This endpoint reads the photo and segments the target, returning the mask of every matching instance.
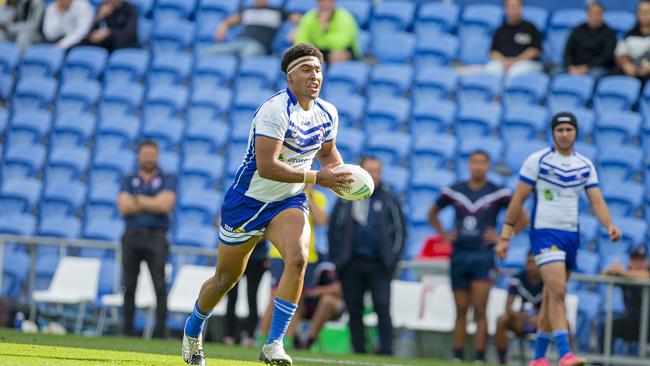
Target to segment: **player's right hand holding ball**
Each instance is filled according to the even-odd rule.
[[[338,193],[341,194],[340,189],[350,189],[351,187],[349,183],[351,183],[355,180],[351,179],[352,173],[348,172],[335,172],[334,169],[337,166],[341,164],[337,162],[329,164],[318,171],[316,178],[316,184],[317,184],[326,188],[329,188]]]

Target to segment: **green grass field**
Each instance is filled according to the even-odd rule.
[[[147,341],[137,338],[60,336],[37,334],[28,334],[2,329],[0,333],[0,365],[20,366],[25,365],[53,366],[68,365],[88,366],[93,365],[126,365],[130,366],[141,365],[185,365],[180,358],[180,341],[168,340],[155,340]],[[294,351],[290,352],[294,359],[294,365],[318,366],[335,365],[381,366],[439,366],[459,366],[450,362],[427,359],[409,359],[382,357],[349,355],[337,355]],[[261,363],[257,361],[258,349],[231,347],[211,343],[205,345],[208,366],[222,365],[227,366],[260,366]]]

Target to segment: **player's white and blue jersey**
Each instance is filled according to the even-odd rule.
[[[598,186],[598,179],[596,170],[592,162],[587,158],[576,152],[568,156],[562,155],[553,148],[546,148],[530,155],[523,164],[520,171],[520,181],[532,185],[534,189],[534,203],[531,215],[531,246],[537,262],[540,265],[556,261],[565,261],[570,269],[575,268],[575,255],[579,246],[578,227],[579,200],[581,192],[587,189]]]
[[[316,155],[323,143],[333,141],[337,135],[338,115],[336,108],[331,104],[321,99],[316,99],[310,110],[304,111],[288,88],[275,94],[259,107],[255,113],[249,135],[247,152],[224,199],[221,212],[221,225],[219,234],[221,241],[227,244],[235,244],[242,243],[254,236],[261,236],[270,220],[282,210],[293,207],[308,211],[303,183],[285,183],[262,178],[259,174],[256,163],[255,137],[263,136],[281,141],[283,145],[279,157],[282,162],[301,170],[309,170]]]

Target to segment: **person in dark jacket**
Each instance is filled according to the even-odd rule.
[[[380,347],[378,354],[392,354],[392,325],[390,313],[390,301],[391,281],[405,246],[406,232],[406,225],[399,200],[386,184],[381,182],[381,161],[374,157],[365,157],[360,164],[372,177],[375,184],[374,194],[367,200],[357,201],[338,200],[332,212],[328,234],[331,258],[337,269],[343,289],[343,295],[349,314],[349,322],[354,353],[364,353],[365,338],[363,320],[363,300],[365,291],[370,289],[374,309],[378,317],[378,324]]]
[[[122,48],[133,48],[138,46],[137,29],[138,9],[133,5],[123,0],[107,0],[100,5],[95,20],[85,43],[105,48],[110,52]]]
[[[576,75],[583,75],[588,74],[596,78],[604,76],[614,64],[614,52],[617,40],[615,31],[611,28],[603,21],[604,8],[601,3],[593,2],[587,8],[587,21],[573,29],[566,44],[564,55],[564,65],[568,73]]]
[[[18,44],[23,53],[29,46],[42,40],[40,29],[41,29],[45,8],[45,2],[42,0],[8,0],[4,5],[0,5],[0,42],[14,42]]]

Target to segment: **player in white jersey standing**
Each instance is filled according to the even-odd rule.
[[[260,360],[272,365],[292,365],[292,360],[283,350],[283,337],[294,313],[302,290],[310,237],[307,200],[303,190],[306,182],[337,190],[348,187],[352,180],[349,173],[334,173],[333,168],[343,162],[335,144],[338,120],[336,107],[318,98],[321,89],[323,56],[320,51],[311,45],[299,44],[285,51],[280,67],[287,77],[288,88],[273,95],[255,113],[250,133],[247,152],[232,184],[225,195],[222,207],[216,273],[203,284],[193,312],[185,323],[182,351],[184,361],[193,365],[205,365],[201,335],[204,324],[212,310],[242,275],[251,252],[262,235],[275,245],[281,254],[285,264],[277,291],[269,336],[260,353]],[[315,157],[325,167],[317,171],[309,170]]]
[[[578,220],[578,204],[580,193],[584,190],[596,215],[601,223],[608,231],[611,241],[618,241],[621,237],[621,231],[613,223],[599,187],[597,174],[592,162],[574,150],[574,145],[578,131],[577,120],[572,113],[562,112],[553,116],[551,124],[555,146],[531,154],[526,160],[520,170],[520,180],[506,212],[505,224],[495,252],[499,258],[505,258],[509,243],[513,230],[513,223],[517,222],[524,202],[530,193],[534,191],[534,205],[531,216],[530,243],[544,282],[543,298],[538,320],[538,329],[535,346],[535,354],[529,366],[551,366],[550,362],[544,357],[551,338],[553,338],[560,354],[559,366],[570,366],[583,365],[588,361],[574,355],[571,351],[568,334],[568,325],[565,312],[565,300],[566,286],[570,272],[576,268],[576,256],[579,245]]]

